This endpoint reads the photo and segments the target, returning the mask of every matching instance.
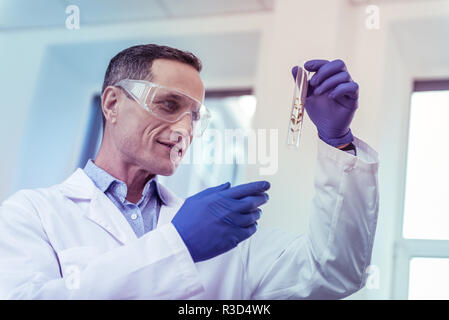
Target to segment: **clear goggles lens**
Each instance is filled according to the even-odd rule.
[[[165,121],[173,123],[178,121],[182,118],[186,116],[190,117],[194,135],[201,136],[207,127],[210,117],[210,113],[203,104],[199,101],[177,90],[163,87],[153,83],[141,80],[131,80],[125,79],[116,84],[124,89],[138,102],[148,111],[157,117]]]

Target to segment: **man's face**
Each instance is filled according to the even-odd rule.
[[[116,122],[112,127],[113,142],[126,162],[131,163],[155,175],[172,175],[193,139],[191,123],[191,117],[186,115],[174,123],[167,122],[156,117],[142,108],[135,100],[128,98],[122,91],[118,98]],[[202,102],[204,94],[204,87],[199,74],[192,66],[176,61],[164,59],[155,59],[152,65],[152,82],[173,89],[179,90]],[[183,150],[179,154],[177,146],[182,146],[181,140],[185,142]],[[175,147],[167,145],[177,143]]]

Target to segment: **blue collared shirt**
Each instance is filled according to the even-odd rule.
[[[146,233],[156,228],[161,205],[166,203],[161,196],[157,181],[156,176],[147,182],[143,190],[141,199],[135,204],[126,200],[127,190],[127,185],[122,181],[117,179],[102,169],[95,165],[93,161],[89,159],[83,170],[87,175],[95,184],[114,204],[121,212],[127,220],[138,238]]]

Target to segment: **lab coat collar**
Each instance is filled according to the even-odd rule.
[[[61,193],[68,198],[76,200],[90,200],[89,210],[85,214],[86,217],[96,223],[108,232],[123,244],[128,242],[137,238],[134,232],[126,219],[120,211],[104,193],[96,187],[92,180],[88,177],[82,169],[78,168],[74,173],[59,186]],[[184,201],[175,195],[166,187],[158,183],[159,191],[164,200],[164,205],[162,205],[157,226],[170,222],[177,210]]]
[[[92,199],[95,186],[93,182],[85,173],[81,168],[79,168],[62,183],[59,186],[60,191],[67,197],[72,199],[87,200]]]
[[[126,198],[127,188],[126,184],[122,181],[116,178],[109,173],[104,170],[96,165],[92,159],[90,158],[83,169],[84,173],[94,182],[95,186],[105,193],[110,188],[112,184],[117,184],[123,186],[123,189],[115,190],[115,193],[122,203],[124,203]],[[158,177],[156,174],[154,177],[147,181],[142,192],[142,197],[154,196],[158,197],[162,202],[163,204],[167,204],[159,189]],[[149,190],[152,186],[154,184],[155,191],[149,195]],[[117,187],[117,185],[111,187],[113,188]]]
[[[79,168],[60,185],[60,189],[63,194],[69,198],[75,199],[86,200],[92,199],[95,190],[99,190],[92,181],[85,173],[81,168]],[[157,191],[161,199],[165,205],[170,207],[178,205],[183,202],[183,199],[178,197],[166,187],[161,184],[156,178],[157,187]]]

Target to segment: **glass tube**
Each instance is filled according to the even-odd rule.
[[[304,110],[305,102],[307,96],[308,80],[309,72],[304,69],[302,65],[298,66],[298,70],[297,75],[295,81],[295,85],[291,113],[289,121],[287,140],[287,146],[294,148],[299,148],[299,145],[301,133],[304,114]]]

